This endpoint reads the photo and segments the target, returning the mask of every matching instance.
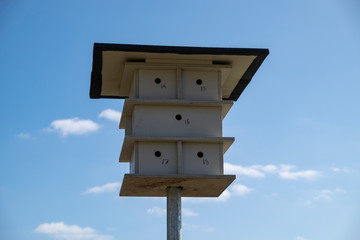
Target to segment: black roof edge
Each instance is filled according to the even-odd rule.
[[[249,83],[269,53],[269,51],[268,50],[267,54],[258,55],[254,60],[250,66],[248,68],[234,89],[230,95],[229,98],[223,99],[226,100],[230,100],[237,101],[237,100],[240,96]]]
[[[90,94],[90,98],[101,98],[102,82],[102,77],[101,73],[102,67],[102,50],[95,48],[95,44],[94,46],[93,53],[93,60],[91,76],[90,91],[89,96]]]
[[[146,45],[124,44],[97,43],[94,43],[94,50],[107,51],[143,52],[154,53],[167,53],[190,54],[200,54],[223,55],[256,55],[269,54],[269,49],[251,48],[237,48],[215,47],[204,47],[176,46],[154,45]]]

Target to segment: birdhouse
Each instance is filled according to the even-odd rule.
[[[183,187],[183,196],[198,197],[219,196],[235,179],[235,175],[224,175],[223,164],[223,156],[234,141],[234,137],[222,137],[222,121],[247,85],[267,55],[268,49],[216,48],[154,46],[113,44],[95,44],[90,94],[90,98],[121,98],[125,99],[119,127],[125,130],[125,136],[119,159],[119,161],[129,163],[129,174],[124,175],[120,196],[166,196],[166,188],[170,186]]]

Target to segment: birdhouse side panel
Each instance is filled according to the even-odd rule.
[[[137,164],[136,158],[138,154],[137,153],[137,146],[138,148],[137,144],[134,144],[134,146],[131,157],[130,166],[130,173],[138,173]]]

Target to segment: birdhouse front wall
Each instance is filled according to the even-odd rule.
[[[218,143],[182,143],[182,169],[184,173],[189,174],[209,174],[218,175],[223,174],[223,148],[222,144]]]
[[[136,163],[134,163],[137,173],[148,174],[177,174],[177,150],[176,143],[164,143],[158,144],[160,143],[146,142],[138,142],[135,146],[136,156],[135,154]]]
[[[175,137],[179,136],[184,137],[222,137],[222,110],[221,106],[217,107],[203,107],[181,106],[161,106],[135,105],[132,116],[132,136],[171,136]]]
[[[138,97],[142,99],[176,99],[177,95],[176,70],[137,70],[138,76],[138,81],[136,81],[135,85],[139,84],[138,85]]]
[[[223,174],[223,143],[217,143],[185,142],[179,141],[177,142],[138,142],[134,144],[133,153],[130,164],[130,173],[139,174],[195,174],[218,175]]]
[[[220,70],[203,70],[175,68],[168,69],[139,69],[134,72],[133,79],[130,90],[130,98],[147,99],[173,99],[196,100],[221,100],[222,98],[221,77],[222,75]]]
[[[198,100],[221,100],[221,90],[220,71],[204,71],[184,70],[182,74],[182,79],[183,99]]]

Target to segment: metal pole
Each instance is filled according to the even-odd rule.
[[[181,194],[182,188],[180,187],[168,187],[167,190],[167,240],[181,240]]]

